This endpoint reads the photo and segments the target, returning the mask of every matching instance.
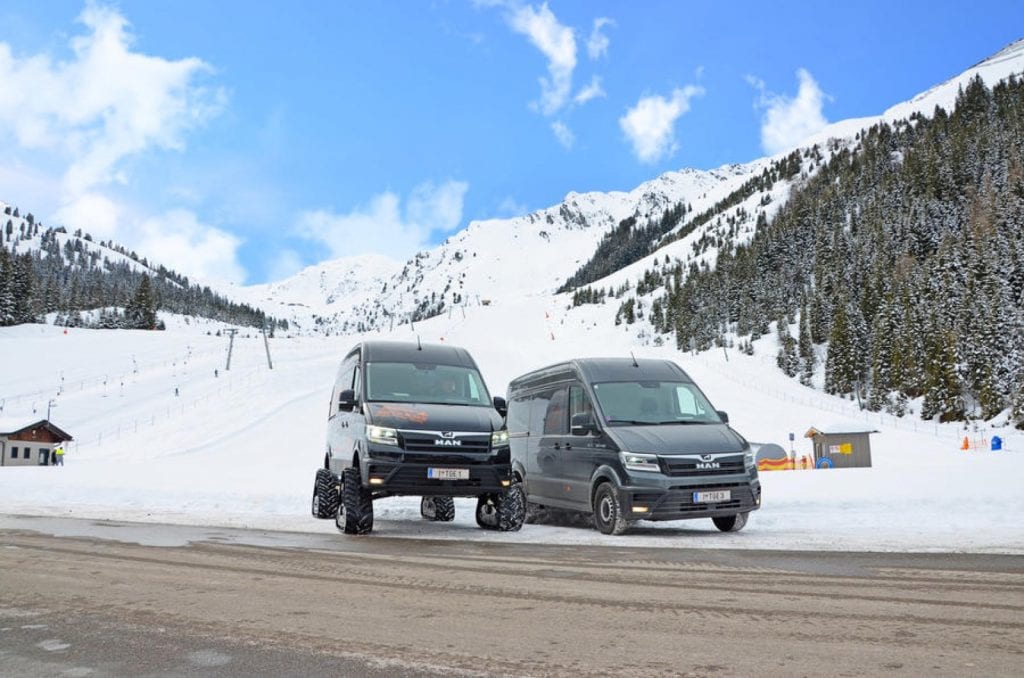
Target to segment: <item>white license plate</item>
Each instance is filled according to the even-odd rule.
[[[427,468],[427,476],[429,479],[448,480],[465,480],[469,479],[470,475],[469,469],[459,468]]]
[[[727,490],[722,491],[693,492],[693,503],[717,503],[726,502],[731,500],[731,491]]]

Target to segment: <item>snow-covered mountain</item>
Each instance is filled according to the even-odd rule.
[[[639,225],[680,203],[689,206],[686,215],[654,253],[594,283],[597,288],[614,287],[633,281],[665,259],[713,265],[718,244],[728,237],[733,244],[751,239],[761,216],[770,219],[787,199],[794,182],[804,181],[841,149],[856,147],[858,133],[880,122],[895,122],[916,113],[930,116],[937,105],[950,111],[961,88],[978,75],[989,87],[1012,75],[1024,73],[1024,43],[1021,39],[955,77],[875,116],[839,121],[808,137],[795,149],[742,164],[727,165],[711,170],[685,169],[664,174],[628,192],[569,193],[561,203],[520,217],[477,221],[431,250],[421,251],[402,265],[377,257],[344,258],[309,267],[292,278],[276,283],[235,289],[231,296],[288,320],[295,332],[341,333],[384,328],[467,305],[498,303],[510,298],[536,297],[540,306],[548,304],[558,288],[591,257],[602,237],[626,218],[635,216]],[[738,192],[743,187],[796,150],[801,164],[793,176],[769,182],[755,190]]]

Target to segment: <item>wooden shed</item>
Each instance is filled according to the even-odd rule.
[[[50,465],[54,462],[51,452],[58,444],[73,440],[73,437],[48,420],[44,419],[31,424],[21,426],[0,420],[0,466],[23,466]]]
[[[872,467],[869,435],[878,431],[867,426],[854,424],[833,424],[822,428],[811,427],[805,434],[805,438],[810,438],[813,444],[815,468],[841,468]]]

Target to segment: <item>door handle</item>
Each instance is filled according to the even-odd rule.
[[[572,444],[567,442],[565,445],[565,449],[567,450],[571,450],[572,448]]]
[[[554,443],[553,448],[556,450],[560,450],[561,448],[561,447],[560,443],[556,443],[558,442]]]

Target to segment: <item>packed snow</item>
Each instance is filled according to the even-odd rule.
[[[0,372],[3,376],[1,420],[31,423],[45,417],[49,405],[53,422],[74,436],[63,467],[0,467],[0,513],[177,523],[334,533],[334,522],[313,520],[309,509],[314,471],[323,461],[329,394],[339,359],[360,337],[274,338],[269,343],[273,369],[269,369],[262,336],[244,330],[236,337],[229,371],[225,369],[228,340],[212,322],[170,316],[166,332],[69,329],[31,324],[0,329]],[[788,434],[794,433],[797,456],[811,453],[804,431],[842,418],[872,427],[873,468],[762,472],[764,504],[740,534],[722,534],[706,519],[661,523],[639,523],[623,537],[604,536],[587,527],[526,525],[516,534],[478,530],[473,519],[473,500],[457,500],[457,518],[451,525],[420,520],[418,498],[390,498],[375,502],[377,537],[485,540],[489,541],[667,547],[1024,553],[1024,492],[1020,490],[1024,435],[1009,428],[966,432],[972,442],[996,433],[1004,439],[1004,451],[959,450],[965,432],[961,425],[942,425],[861,412],[852,402],[822,394],[784,376],[775,366],[771,336],[755,343],[755,356],[719,350],[691,356],[668,346],[642,346],[631,329],[607,323],[608,307],[588,307],[571,314],[548,300],[527,299],[463,309],[415,325],[422,340],[463,345],[474,355],[493,394],[503,394],[511,377],[568,357],[606,355],[671,358],[684,367],[747,439],[789,447]],[[384,337],[415,340],[405,325]]]

